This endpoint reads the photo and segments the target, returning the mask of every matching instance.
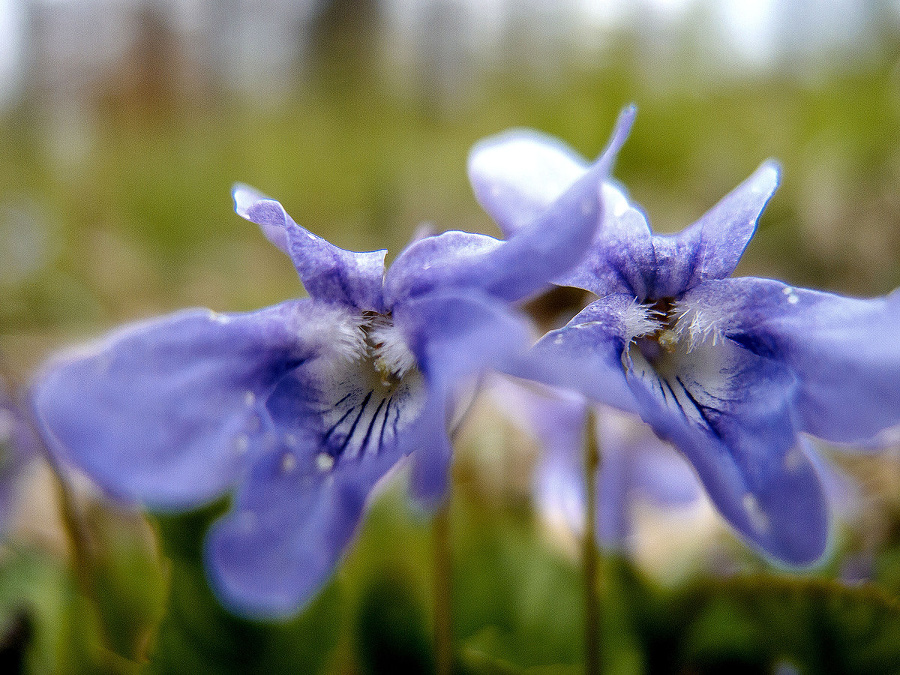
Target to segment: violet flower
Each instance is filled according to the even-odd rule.
[[[74,462],[112,496],[162,510],[186,509],[213,500],[236,486],[232,510],[214,525],[206,541],[207,568],[222,599],[240,613],[259,616],[287,615],[301,608],[327,580],[358,525],[373,486],[404,457],[413,454],[412,491],[423,503],[435,503],[444,494],[451,451],[447,428],[462,385],[488,367],[499,367],[529,346],[529,324],[508,305],[538,291],[582,258],[601,219],[600,186],[629,127],[627,118],[618,127],[607,153],[546,212],[507,241],[455,230],[414,240],[385,271],[385,251],[358,253],[341,250],[296,224],[278,203],[241,184],[233,192],[237,214],[258,224],[269,239],[290,256],[310,297],[245,314],[219,314],[201,308],[122,328],[85,352],[62,357],[47,367],[34,386],[34,404],[52,451]]]
[[[556,385],[572,387],[597,400],[640,415],[660,437],[674,443],[692,463],[715,505],[742,537],[775,560],[797,566],[815,563],[826,549],[829,527],[827,501],[800,432],[839,442],[859,442],[900,421],[900,292],[876,299],[857,299],[794,287],[778,281],[753,277],[729,278],[755,230],[759,216],[779,183],[779,168],[770,160],[690,227],[675,235],[654,235],[643,213],[629,202],[624,191],[610,181],[604,186],[604,223],[586,259],[577,268],[554,282],[589,290],[599,297],[561,329],[550,332],[539,342],[524,374]],[[555,198],[586,171],[584,161],[558,142],[534,133],[521,132],[481,143],[470,157],[470,173],[478,198],[506,232],[512,232],[546,208],[557,208]]]

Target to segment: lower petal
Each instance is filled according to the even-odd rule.
[[[769,382],[759,373],[757,382],[746,376],[743,388],[735,391],[742,400],[732,399],[722,410],[714,411],[699,400],[699,391],[691,391],[692,401],[697,400],[697,410],[703,412],[699,419],[686,410],[687,404],[673,402],[674,395],[664,399],[644,382],[631,381],[642,406],[642,415],[660,437],[672,443],[682,451],[694,467],[714,504],[741,536],[769,557],[794,567],[814,564],[825,552],[829,529],[827,502],[817,474],[799,443],[788,406],[789,395],[778,393],[783,387],[776,382]]]
[[[613,294],[595,301],[562,328],[548,333],[522,358],[518,360],[506,371],[516,376],[554,386],[575,390],[596,401],[602,402],[624,411],[637,413],[638,408],[624,375],[622,363],[622,352],[635,333],[632,323],[641,319],[640,310],[633,297],[623,294]]]
[[[398,460],[394,455],[371,456],[362,462],[326,470],[319,466],[303,466],[284,459],[295,456],[290,448],[274,448],[256,464],[239,494],[234,509],[215,524],[207,536],[205,555],[213,586],[224,603],[242,615],[269,619],[289,616],[303,608],[328,580],[358,528],[370,493],[375,485]]]
[[[451,448],[447,430],[456,408],[471,395],[479,377],[489,369],[503,370],[524,353],[530,340],[528,326],[525,320],[492,298],[471,291],[467,293],[433,294],[405,302],[394,308],[394,320],[404,333],[428,384],[429,398],[416,433],[408,437],[417,443],[408,452],[415,452],[412,489],[415,496],[427,504],[433,505],[442,498],[446,487]]]

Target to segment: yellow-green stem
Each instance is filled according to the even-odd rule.
[[[589,407],[586,416],[584,438],[584,458],[586,501],[582,557],[584,581],[584,618],[585,671],[587,675],[600,675],[600,612],[598,592],[598,562],[596,525],[597,519],[597,475],[600,463],[599,441],[596,431],[596,417],[593,409]]]
[[[452,596],[451,579],[450,507],[450,494],[448,494],[434,517],[433,523],[434,579],[434,635],[436,672],[440,675],[449,675],[452,671],[452,624],[451,601]]]

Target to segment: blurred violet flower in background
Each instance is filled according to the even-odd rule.
[[[24,473],[38,455],[39,449],[39,442],[23,411],[14,401],[3,380],[0,378],[0,535],[5,535],[8,531],[11,521],[15,517],[20,495]]]
[[[506,241],[455,230],[414,240],[385,271],[385,251],[354,253],[336,247],[296,224],[278,203],[241,184],[233,190],[236,213],[259,225],[269,239],[290,256],[310,297],[245,314],[219,314],[200,308],[122,328],[88,350],[60,357],[45,368],[34,386],[34,405],[51,451],[82,469],[112,496],[160,510],[186,509],[211,501],[237,485],[232,510],[214,525],[206,541],[207,566],[221,598],[237,612],[254,616],[279,616],[298,611],[326,581],[354,533],[374,485],[403,458],[413,453],[412,492],[424,504],[435,504],[444,494],[451,451],[447,428],[462,388],[488,367],[502,368],[531,345],[527,320],[511,311],[508,304],[532,295],[581,260],[601,219],[600,188],[629,128],[620,123],[605,154],[549,209]]]
[[[541,449],[535,469],[533,490],[538,512],[552,527],[560,526],[579,536],[583,533],[586,508],[584,456],[585,428],[589,406],[593,406],[601,459],[597,479],[597,532],[599,544],[605,549],[624,552],[628,550],[633,529],[632,508],[637,500],[646,500],[666,510],[689,509],[704,497],[693,469],[672,446],[658,439],[651,429],[637,417],[604,405],[592,404],[581,395],[569,390],[526,385],[506,378],[494,377],[488,391],[498,406],[511,421],[537,440]]]
[[[692,463],[716,507],[745,539],[777,561],[793,565],[811,565],[825,553],[829,530],[827,499],[799,432],[836,442],[861,442],[900,420],[900,294],[865,300],[799,288],[764,278],[729,278],[755,230],[759,216],[778,185],[779,169],[768,161],[692,226],[676,235],[653,235],[643,213],[611,182],[604,187],[604,223],[587,258],[576,269],[553,281],[593,292],[598,298],[562,328],[549,333],[538,343],[526,369],[528,377],[579,390],[594,399],[640,415],[660,437],[674,443]],[[470,155],[469,174],[479,200],[505,232],[512,232],[547,207],[555,208],[555,198],[585,171],[585,161],[557,141],[532,132],[520,132],[481,142]]]

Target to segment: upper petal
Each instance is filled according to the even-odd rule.
[[[769,160],[761,165],[751,176],[715,205],[695,223],[675,236],[654,236],[654,243],[657,269],[650,297],[656,299],[676,296],[706,280],[726,278],[733,273],[755,231],[762,212],[779,185],[780,169],[774,161]]]
[[[654,243],[657,238],[652,233],[644,213],[623,198],[612,203],[620,205],[615,212],[604,212],[604,221],[593,244],[584,260],[572,270],[554,279],[554,283],[565,286],[572,286],[588,290],[599,296],[622,293],[642,301],[653,294],[655,284],[654,280],[658,264]]]
[[[316,306],[310,301],[295,301],[247,314],[218,314],[205,310],[190,310],[120,329],[90,349],[56,359],[38,376],[33,388],[33,402],[39,424],[51,450],[66,461],[73,461],[112,495],[158,508],[180,508],[201,503],[217,496],[231,484],[256,445],[267,422],[262,404],[278,380],[299,362],[334,344],[333,308]]]
[[[533,221],[546,211],[550,205],[580,179],[590,168],[586,161],[560,141],[549,136],[531,130],[513,130],[482,140],[471,149],[468,162],[468,172],[476,197],[488,214],[497,222],[504,234],[508,237]],[[621,112],[610,142],[600,158],[613,159],[627,138],[636,113],[635,106],[628,106]]]
[[[684,298],[697,312],[718,323],[716,330],[761,356],[775,361],[796,374],[799,386],[794,404],[800,429],[835,442],[865,441],[882,430],[900,423],[900,302],[900,291],[882,298],[866,299],[848,298],[829,293],[792,287],[777,281],[753,278],[739,278],[707,282]]]
[[[461,233],[456,233],[444,240],[420,240],[401,253],[388,272],[385,283],[386,303],[389,307],[403,298],[424,294],[435,289],[474,288],[507,301],[516,301],[540,291],[554,278],[574,267],[583,257],[603,218],[604,200],[602,196],[615,156],[626,136],[633,120],[633,110],[627,110],[620,118],[611,143],[598,160],[533,219],[515,230],[506,242],[480,245],[475,238],[472,246],[460,247]]]
[[[476,197],[484,209],[497,223],[504,235],[508,237],[533,221],[588,170],[588,163],[579,155],[555,138],[531,130],[513,130],[479,141],[470,152],[468,162],[468,173]]]
[[[304,286],[312,298],[326,302],[346,305],[364,310],[383,311],[382,290],[385,250],[358,253],[341,249],[296,224],[279,202],[268,198],[246,185],[238,184],[232,189],[236,214],[259,225],[269,240],[289,254]]]

